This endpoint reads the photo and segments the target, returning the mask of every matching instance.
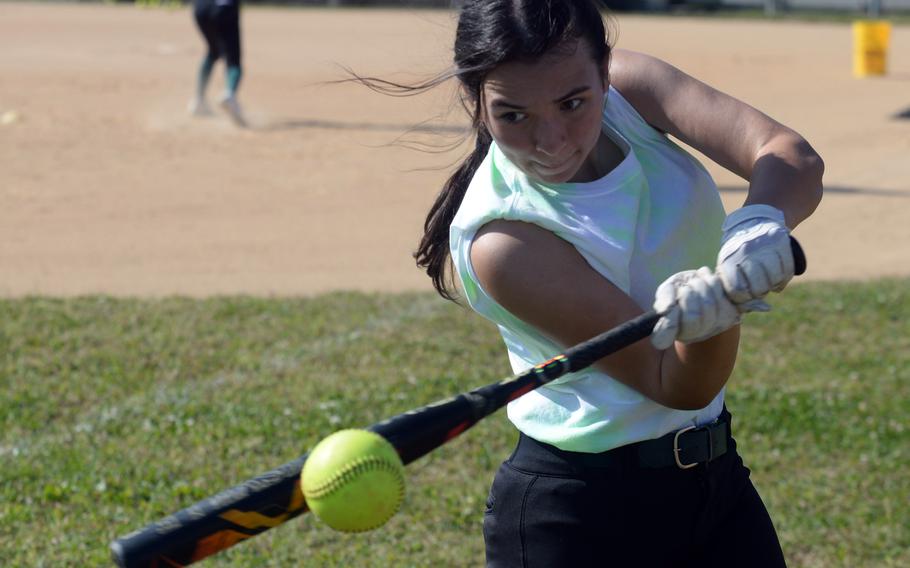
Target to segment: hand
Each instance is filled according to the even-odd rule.
[[[717,260],[717,270],[727,295],[735,304],[742,306],[743,311],[766,311],[769,307],[761,300],[771,291],[781,292],[794,275],[794,261],[790,243],[789,232],[785,224],[784,215],[780,210],[768,205],[748,205],[728,215],[722,226],[723,231],[722,244]]]
[[[651,336],[651,342],[657,349],[667,349],[677,340],[685,342],[698,342],[718,334],[739,323],[740,319],[740,311],[726,296],[719,276],[706,267],[696,270],[689,270],[675,274],[662,283],[656,291],[653,308],[659,313],[664,314],[655,326]]]

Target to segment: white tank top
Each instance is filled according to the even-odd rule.
[[[530,179],[507,159],[494,142],[474,176],[450,228],[450,252],[466,300],[473,309],[497,325],[505,343],[514,373],[519,373],[562,352],[566,346],[560,346],[498,304],[481,287],[469,259],[471,243],[478,229],[493,219],[517,220],[537,224],[572,244],[595,270],[629,295],[644,311],[651,308],[656,287],[669,276],[682,270],[714,265],[719,247],[724,210],[716,186],[705,168],[692,156],[648,124],[612,86],[604,102],[603,130],[622,150],[626,158],[602,179],[586,183],[545,184]],[[666,408],[597,369],[589,368],[565,376],[528,393],[507,405],[508,417],[520,431],[533,438],[569,451],[598,452],[661,435],[687,426],[708,423],[719,415],[723,405],[723,390],[706,408],[696,411],[682,411]],[[541,259],[540,270],[547,271],[546,259]]]

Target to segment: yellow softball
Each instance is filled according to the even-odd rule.
[[[362,532],[381,527],[397,512],[404,498],[405,486],[404,466],[396,450],[385,438],[369,430],[347,429],[333,433],[318,443],[308,456],[301,473],[302,490],[309,508],[315,515],[333,529],[345,532]]]

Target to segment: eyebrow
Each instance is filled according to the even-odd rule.
[[[491,103],[491,107],[496,108],[506,108],[518,110],[522,110],[526,107],[520,105],[514,104],[502,99],[496,99]],[[558,103],[581,93],[590,90],[590,86],[578,86],[562,96],[557,98],[553,102]]]

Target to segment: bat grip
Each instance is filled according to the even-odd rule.
[[[804,274],[807,268],[807,262],[805,254],[799,242],[794,237],[790,236],[790,241],[791,251],[793,255],[794,263],[794,275],[800,275]]]

